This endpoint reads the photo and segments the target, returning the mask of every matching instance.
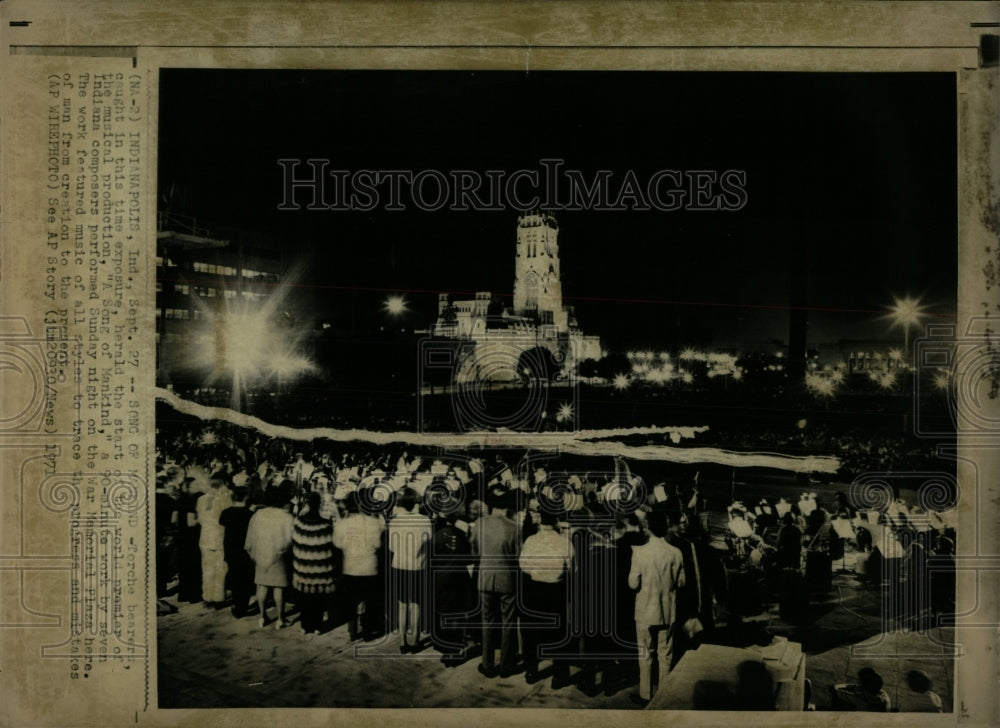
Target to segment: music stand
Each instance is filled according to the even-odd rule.
[[[838,537],[846,541],[855,537],[851,519],[837,518],[832,521],[833,528]],[[846,543],[842,548],[842,567],[836,571],[839,574],[856,573],[846,569]]]

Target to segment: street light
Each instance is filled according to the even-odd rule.
[[[894,297],[894,304],[889,310],[889,316],[893,325],[902,327],[904,331],[904,353],[907,369],[911,369],[909,346],[909,331],[911,326],[919,326],[924,310],[920,303],[920,299],[907,296],[902,298]]]
[[[384,310],[391,316],[400,316],[406,313],[409,309],[405,296],[396,294],[387,297],[383,303]]]

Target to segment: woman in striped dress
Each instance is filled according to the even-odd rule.
[[[296,518],[293,529],[293,585],[299,596],[302,629],[307,634],[318,634],[322,625],[323,612],[329,595],[334,592],[338,568],[337,557],[339,552],[333,547],[333,525],[331,520],[323,518],[320,512],[321,496],[316,491],[306,494],[305,507]]]

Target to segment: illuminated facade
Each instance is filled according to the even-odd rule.
[[[585,335],[578,327],[572,308],[564,305],[561,285],[557,222],[551,213],[536,212],[522,215],[518,218],[515,258],[515,275],[512,307],[505,307],[488,292],[477,292],[473,299],[451,300],[448,294],[440,294],[437,320],[432,329],[433,336],[474,342],[475,346],[464,349],[467,353],[457,372],[457,380],[515,379],[520,375],[516,365],[524,353],[539,348],[550,352],[555,362],[566,372],[585,359],[600,359],[603,355],[599,337]]]

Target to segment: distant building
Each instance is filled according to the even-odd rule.
[[[207,325],[212,317],[227,310],[238,310],[240,306],[258,307],[272,294],[286,270],[280,250],[269,249],[261,236],[237,230],[214,230],[212,235],[189,217],[160,212],[158,216],[156,271],[156,311],[157,383],[161,385],[174,384],[177,378],[190,378],[194,351],[202,345],[211,345],[212,328]],[[226,239],[216,236],[225,233]]]
[[[538,349],[547,350],[558,364],[569,370],[585,359],[599,359],[603,357],[599,336],[585,335],[578,327],[572,307],[564,306],[561,283],[557,220],[550,213],[536,212],[519,216],[517,229],[513,307],[506,307],[489,292],[477,292],[473,299],[453,300],[446,294],[440,294],[437,320],[431,331],[435,337],[473,342],[476,346],[462,347],[462,359],[456,370],[456,381],[488,379],[495,380],[515,379],[519,375],[516,364],[525,353]]]
[[[878,340],[845,340],[834,343],[820,344],[817,349],[816,362],[819,368],[835,368],[840,364],[846,367],[847,372],[853,374],[858,373],[863,374],[895,372],[907,368],[902,342]]]

